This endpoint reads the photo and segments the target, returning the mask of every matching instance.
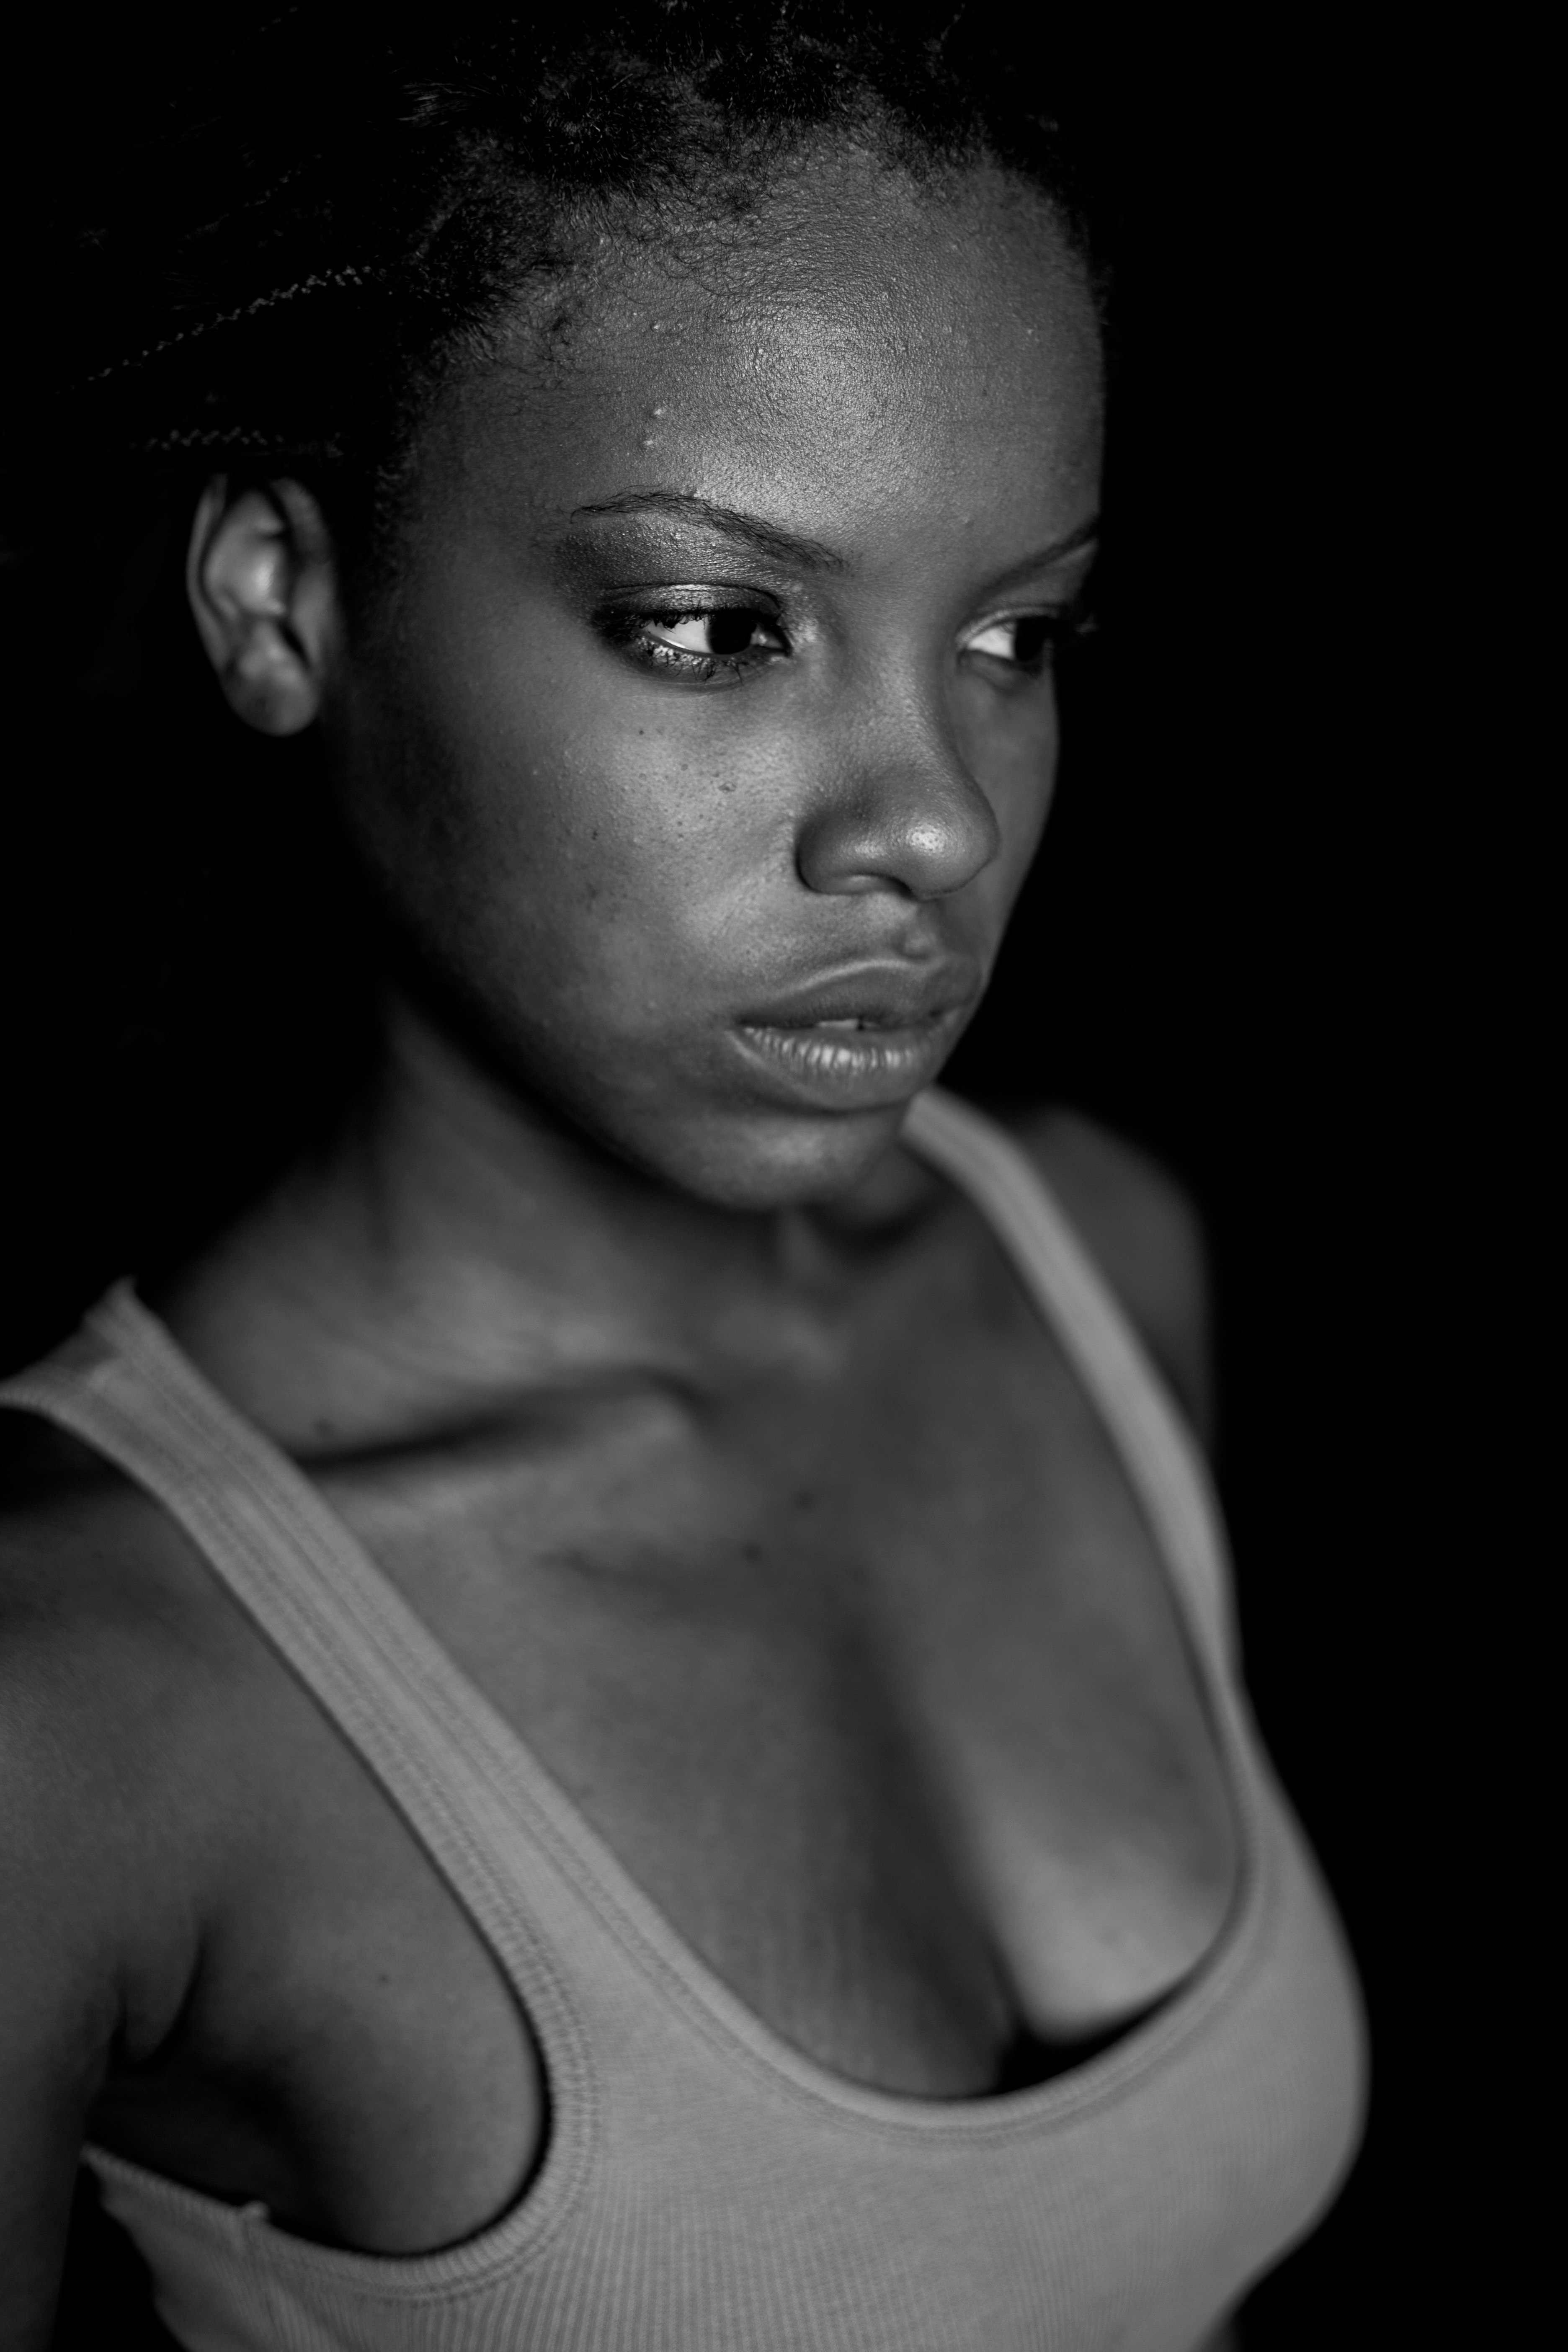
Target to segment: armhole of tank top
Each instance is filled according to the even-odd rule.
[[[541,2043],[555,2106],[572,2098],[586,2116],[596,2105],[590,2061],[577,2016],[544,1942],[520,1912],[513,1892],[519,1826],[554,1861],[572,1859],[534,1789],[519,1781],[517,1742],[298,1470],[208,1386],[124,1281],[107,1293],[60,1349],[0,1384],[0,1408],[28,1410],[78,1438],[155,1501],[385,1790],[499,1961]]]

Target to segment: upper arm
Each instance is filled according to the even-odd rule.
[[[48,2346],[85,2119],[104,2072],[118,2021],[114,1966],[94,1883],[100,1859],[91,1829],[79,1819],[47,1691],[39,1692],[26,1639],[0,1658],[0,2342],[21,2352]],[[0,1642],[10,1632],[0,1613]]]
[[[1201,1223],[1189,1196],[1166,1171],[1106,1129],[1072,1111],[1056,1110],[1036,1115],[1022,1130],[1021,1139],[1205,1445],[1213,1443],[1214,1385],[1208,1257]]]
[[[160,1698],[136,1622],[101,1603],[121,1580],[103,1570],[122,1563],[114,1528],[58,1501],[16,1510],[0,1521],[0,2346],[40,2352],[49,2345],[79,2157],[89,2110],[116,2053],[141,2038],[171,1997],[174,1976],[148,1925],[163,1906],[150,1895],[146,1825],[156,1817],[157,1758],[169,1740],[172,1711]]]

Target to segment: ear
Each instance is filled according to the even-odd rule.
[[[338,594],[329,532],[317,502],[299,483],[288,479],[236,490],[225,476],[208,483],[197,508],[187,561],[187,588],[198,632],[230,705],[244,721],[267,734],[288,735],[308,727],[321,710],[327,671],[340,638]]]

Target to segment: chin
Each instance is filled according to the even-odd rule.
[[[672,1189],[715,1208],[753,1215],[833,1202],[855,1190],[897,1143],[909,1105],[901,1103],[853,1113],[806,1115],[769,1110],[715,1116],[659,1138],[656,1150],[637,1150],[637,1162]]]

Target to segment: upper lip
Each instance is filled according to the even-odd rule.
[[[975,966],[961,959],[943,959],[939,964],[920,966],[876,964],[783,991],[741,1016],[746,1026],[805,1026],[822,1022],[858,1020],[885,1028],[909,1026],[967,1006],[978,993],[981,976]]]

